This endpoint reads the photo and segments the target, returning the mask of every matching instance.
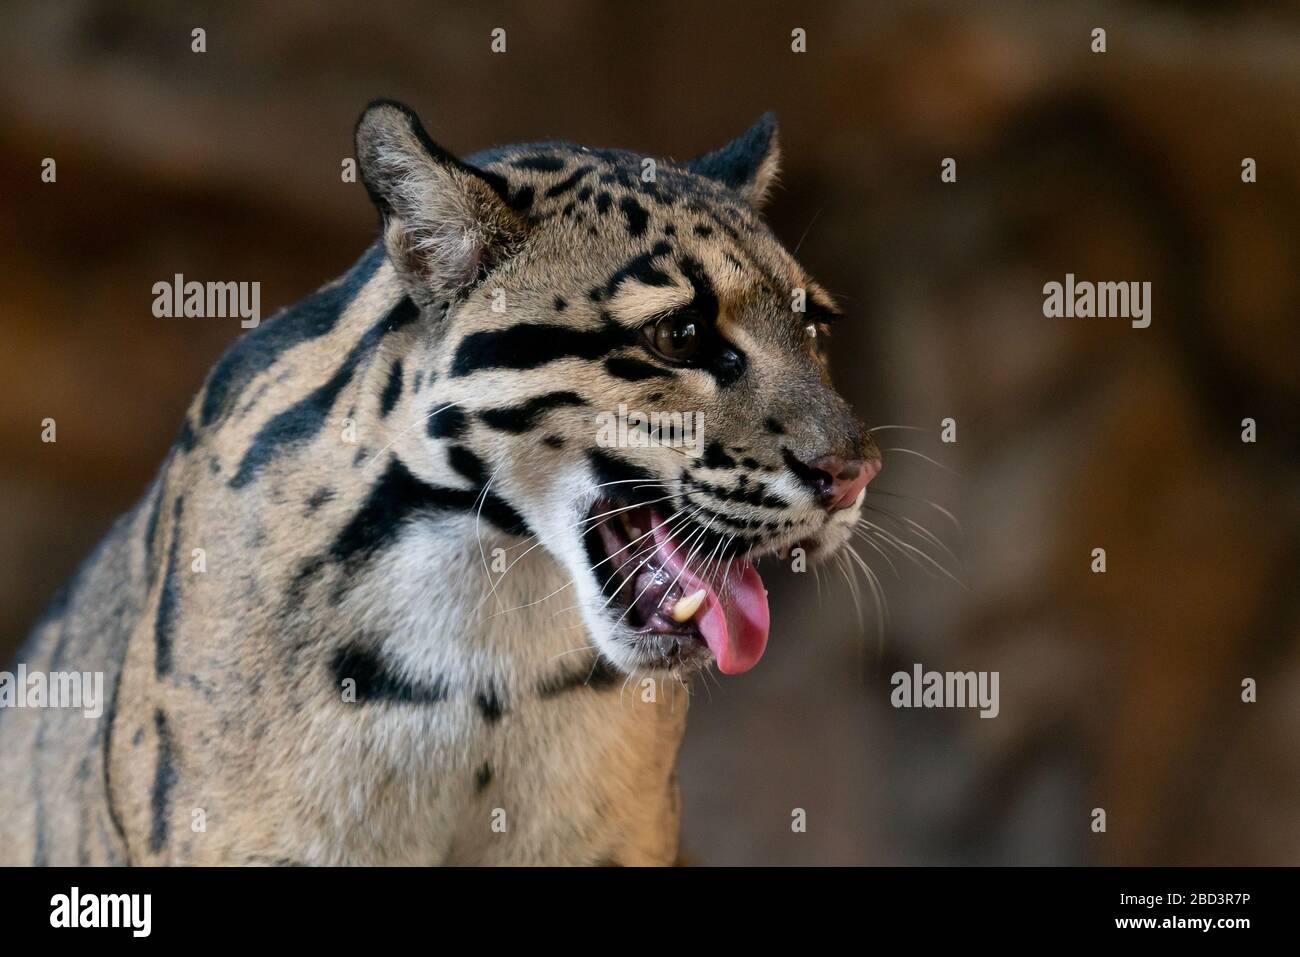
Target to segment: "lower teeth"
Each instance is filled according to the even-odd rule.
[[[705,589],[700,589],[690,595],[682,597],[676,602],[671,611],[671,616],[677,623],[683,623],[690,620],[700,608],[707,594]]]

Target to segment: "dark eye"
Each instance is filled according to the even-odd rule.
[[[651,347],[664,358],[676,362],[686,362],[696,355],[700,348],[703,340],[702,330],[697,319],[689,314],[678,314],[663,317],[649,327],[647,338]]]

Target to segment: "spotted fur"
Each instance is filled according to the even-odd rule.
[[[870,439],[828,381],[821,343],[836,306],[770,234],[757,209],[777,172],[776,126],[767,116],[737,141],[688,165],[659,161],[652,181],[636,154],[551,143],[500,148],[460,161],[433,143],[408,108],[384,101],[370,106],[357,128],[357,160],[382,222],[380,239],[343,277],[242,337],[209,373],[156,480],[67,585],[20,655],[30,669],[103,671],[112,697],[98,722],[66,710],[0,714],[0,863],[189,864],[670,863],[676,855],[678,802],[674,764],[687,710],[683,662],[656,658],[610,612],[580,528],[597,494],[632,501],[663,497],[690,509],[716,554],[765,553],[811,538],[827,553],[847,539],[857,509],[828,517],[791,466],[824,453],[871,454]],[[598,447],[593,415],[619,407],[704,412],[710,441],[704,450]],[[683,369],[647,350],[640,330],[656,317],[686,306],[710,311],[731,348],[727,360]],[[807,290],[807,312],[791,311],[795,289]]]

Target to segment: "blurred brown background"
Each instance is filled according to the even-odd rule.
[[[1300,374],[1300,11],[1291,3],[968,4],[432,3],[189,4],[82,2],[8,3],[0,10],[0,424],[4,536],[0,536],[0,657],[8,659],[55,588],[152,476],[207,368],[239,331],[236,320],[155,320],[150,287],[178,272],[199,279],[260,280],[264,316],[340,273],[373,237],[375,218],[361,188],[338,177],[359,109],[380,94],[411,102],[438,141],[461,153],[512,140],[560,138],[684,159],[719,145],[768,108],[778,111],[785,151],[784,185],[769,209],[774,227],[849,310],[835,341],[837,379],[869,423],[920,427],[879,433],[883,446],[925,453],[887,452],[879,503],[935,533],[961,561],[912,537],[967,585],[865,551],[884,582],[891,617],[881,637],[868,599],[860,626],[838,569],[802,576],[772,570],[774,636],[765,661],[746,677],[699,684],[682,762],[685,853],[696,863],[1297,863],[1300,859]],[[888,675],[912,666],[1000,671],[1001,715],[892,709]],[[1070,271],[1081,279],[1153,282],[1153,325],[1138,331],[1121,319],[1044,319],[1041,287]],[[1089,572],[1092,548],[1107,548],[1109,572]],[[1240,702],[1242,678],[1259,681],[1259,703]],[[1240,420],[1258,419],[1259,442],[1242,444]],[[957,159],[958,182],[940,183],[941,158]],[[507,54],[489,52],[492,28],[507,29]],[[1242,158],[1257,159],[1259,183],[1241,183]],[[1089,52],[1093,27],[1106,28],[1108,53]],[[58,420],[58,443],[39,441],[43,418]],[[57,159],[57,184],[40,182],[42,158]],[[958,442],[940,443],[939,422],[957,420]],[[207,30],[207,53],[190,52],[192,28]],[[790,52],[793,28],[807,30],[808,53]],[[1090,832],[1094,807],[1107,809],[1107,833]],[[792,809],[806,809],[808,833],[791,832]],[[928,500],[954,512],[959,531]]]

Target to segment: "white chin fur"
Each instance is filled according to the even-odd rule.
[[[640,663],[630,642],[618,639],[631,635],[631,630],[614,623],[606,605],[607,598],[596,581],[596,573],[590,567],[582,535],[588,526],[584,522],[597,495],[585,478],[579,475],[568,482],[560,481],[555,484],[556,494],[549,506],[543,506],[539,511],[542,516],[533,527],[544,548],[552,554],[572,582],[576,599],[566,602],[578,606],[588,642],[611,664],[625,672],[635,671]]]

